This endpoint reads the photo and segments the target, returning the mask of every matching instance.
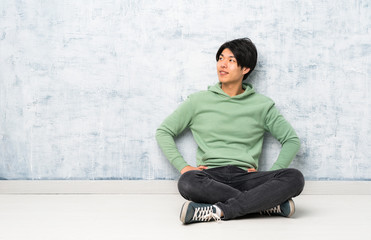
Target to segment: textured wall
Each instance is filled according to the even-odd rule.
[[[270,96],[295,128],[302,141],[302,149],[292,165],[302,170],[307,179],[371,179],[370,82],[370,0],[338,1],[287,0],[283,1],[214,1],[128,1],[101,0],[81,1],[21,1],[1,0],[0,5],[0,177],[11,179],[176,179],[178,174],[161,153],[154,138],[156,127],[191,93],[205,89],[216,82],[215,53],[220,45],[227,40],[248,36],[256,43],[259,53],[258,65],[250,80],[259,92]],[[268,169],[278,155],[279,143],[268,135],[261,161],[261,169]],[[190,163],[195,163],[195,145],[189,130],[177,139],[181,152]]]

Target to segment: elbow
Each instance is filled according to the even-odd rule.
[[[291,140],[291,143],[296,146],[296,152],[298,152],[300,150],[301,144],[300,140],[297,136]]]
[[[156,130],[156,132],[155,137],[157,141],[158,141],[164,137],[169,137],[167,136],[174,137],[171,131],[167,130],[166,128],[160,127]]]
[[[163,134],[163,130],[159,128],[157,130],[156,128],[155,138],[157,142],[158,142],[161,137]]]
[[[296,144],[297,144],[300,149],[301,144],[300,140],[297,136],[295,137],[294,137],[292,141]]]
[[[282,145],[290,145],[293,150],[295,149],[297,153],[300,149],[301,145],[300,139],[296,136],[294,136],[290,138],[283,142]]]

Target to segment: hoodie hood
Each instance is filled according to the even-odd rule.
[[[231,97],[227,94],[221,89],[221,84],[219,81],[217,84],[208,87],[208,91],[210,91],[217,94],[223,95],[229,98],[236,99],[242,99],[246,98],[250,95],[255,93],[255,91],[252,85],[244,82],[242,86],[245,91],[242,93],[233,97]]]

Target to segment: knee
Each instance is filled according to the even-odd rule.
[[[178,188],[179,192],[184,198],[188,199],[187,195],[188,196],[191,195],[192,192],[196,186],[198,186],[197,182],[199,182],[201,178],[202,178],[204,174],[200,171],[195,170],[193,171],[189,171],[181,175],[178,181]]]
[[[190,176],[192,171],[188,171],[190,172],[183,173],[180,177],[178,181],[178,188],[179,192],[183,195],[182,193],[185,192],[187,192],[189,188],[190,188],[192,184],[191,181],[192,177]]]
[[[299,195],[302,191],[304,187],[305,184],[305,180],[303,174],[299,170],[292,168],[288,168],[290,169],[285,169],[286,175],[289,179],[290,184],[295,188],[297,192],[296,195]]]

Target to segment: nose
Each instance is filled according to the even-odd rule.
[[[227,67],[226,61],[224,60],[220,60],[220,67],[225,68]]]

